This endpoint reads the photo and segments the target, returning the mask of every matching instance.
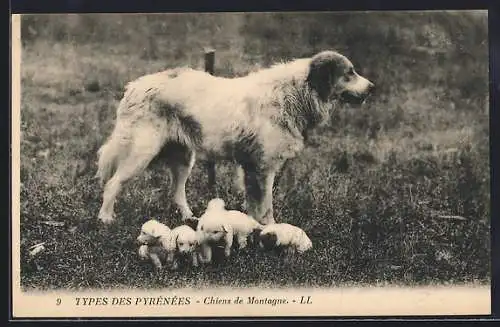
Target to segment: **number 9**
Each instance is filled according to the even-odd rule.
[[[61,302],[61,298],[57,298],[56,303],[56,305],[60,305],[62,301]]]

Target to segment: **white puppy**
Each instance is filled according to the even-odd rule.
[[[169,243],[168,241],[166,248],[168,254],[167,259],[168,262],[171,263],[171,268],[175,270],[178,268],[178,256],[190,256],[192,265],[197,268],[198,264],[198,236],[194,229],[187,225],[181,225],[171,230]]]
[[[146,260],[148,259],[152,261],[156,268],[160,269],[163,267],[162,264],[167,259],[167,250],[166,250],[171,238],[171,229],[164,224],[156,220],[152,219],[143,224],[139,235],[136,240],[136,241],[140,246],[138,250],[138,254],[141,259]]]
[[[261,230],[263,226],[251,217],[237,210],[226,210],[224,201],[218,197],[209,201],[206,211],[200,218],[197,227],[198,238],[200,243],[200,248],[201,252],[200,259],[203,263],[207,263],[211,261],[212,253],[212,244],[220,241],[224,241],[224,253],[226,257],[230,257],[230,252],[234,236],[237,240],[239,249],[244,249],[247,245],[247,237],[256,230]]]
[[[259,235],[259,246],[263,249],[271,249],[282,248],[285,252],[286,255],[285,260],[289,262],[296,252],[303,253],[312,248],[312,242],[305,232],[300,227],[285,223],[276,223],[264,226]]]

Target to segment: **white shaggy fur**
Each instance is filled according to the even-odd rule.
[[[159,221],[152,219],[144,223],[141,227],[140,233],[136,240],[136,241],[140,246],[138,250],[139,259],[147,260],[147,259],[151,260],[154,265],[158,270],[163,268],[162,262],[165,262],[167,258],[167,251],[165,247],[170,241],[171,237],[171,231],[169,227]]]
[[[172,173],[174,190],[173,199],[185,220],[193,215],[187,201],[185,185],[197,158],[211,161],[230,160],[240,166],[244,175],[246,208],[249,214],[263,224],[274,223],[272,191],[275,176],[285,161],[298,155],[305,145],[308,133],[330,117],[333,102],[340,100],[356,103],[363,103],[373,87],[372,83],[354,71],[352,63],[345,57],[334,51],[323,51],[310,58],[303,58],[276,65],[239,78],[225,78],[213,76],[205,72],[186,68],[179,68],[144,76],[128,84],[118,108],[115,127],[110,137],[100,149],[97,175],[104,186],[103,202],[98,217],[103,223],[111,223],[114,219],[114,203],[125,182],[141,173],[153,159],[160,158],[168,164]]]
[[[201,252],[200,258],[203,263],[207,263],[211,261],[212,254],[211,245],[215,242],[224,241],[224,252],[226,257],[230,256],[231,247],[233,243],[233,238],[236,238],[239,249],[244,249],[247,245],[247,238],[256,230],[264,227],[251,217],[239,211],[233,210],[226,210],[223,199],[217,198],[210,201],[205,212],[200,218],[197,227],[198,238],[200,242]]]
[[[266,225],[259,234],[260,242],[259,244],[262,249],[265,245],[264,243],[267,239],[267,246],[273,248],[281,247],[285,249],[288,257],[287,260],[297,252],[302,253],[311,249],[313,245],[312,242],[305,232],[300,227],[285,223],[278,223],[276,224]]]
[[[197,268],[198,264],[198,237],[196,232],[190,226],[184,225],[173,228],[170,234],[170,240],[167,245],[166,249],[168,253],[167,261],[171,264],[171,268],[175,270],[178,268],[178,255],[190,256],[192,266]]]
[[[163,242],[166,243],[170,238],[171,229],[166,225],[154,219],[151,219],[144,223],[141,227],[140,233],[136,240],[139,244],[150,245],[158,244]]]

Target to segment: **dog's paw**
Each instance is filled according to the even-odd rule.
[[[179,266],[177,262],[173,262],[170,266],[170,270],[173,271],[175,271],[179,269]]]
[[[190,208],[186,207],[179,207],[178,209],[182,218],[182,220],[188,219],[194,216],[194,215]]]
[[[100,213],[98,217],[98,220],[105,225],[109,225],[113,223],[115,220],[115,218],[113,214],[112,215],[106,214],[102,214]]]

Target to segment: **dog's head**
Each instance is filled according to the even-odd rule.
[[[148,221],[141,226],[141,230],[139,235],[136,239],[136,242],[141,245],[151,245],[158,244],[160,238],[164,237],[168,237],[170,230],[166,225],[161,223],[158,221],[153,219]]]
[[[347,103],[358,104],[362,104],[374,88],[374,84],[367,79],[363,77],[356,72],[352,63],[348,58],[334,51],[323,51],[312,57],[309,66],[309,72],[307,77],[307,81],[312,89],[316,91],[320,99],[324,102],[328,102],[337,99]]]
[[[190,227],[186,225],[173,229],[169,243],[165,246],[169,250],[174,251],[181,254],[188,254],[194,252],[197,247],[199,243],[197,233]]]
[[[215,220],[211,221],[202,221],[198,226],[197,232],[198,234],[198,240],[205,243],[208,242],[218,242],[222,240],[232,229],[230,225],[220,221],[221,220]]]
[[[278,244],[278,239],[277,235],[273,232],[269,232],[263,233],[261,229],[257,237],[259,242],[259,247],[263,250],[267,250],[265,251],[271,250],[277,248]]]
[[[210,210],[225,210],[225,203],[223,199],[219,198],[215,198],[211,200],[210,200],[207,205],[207,211]]]

